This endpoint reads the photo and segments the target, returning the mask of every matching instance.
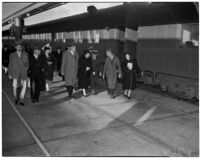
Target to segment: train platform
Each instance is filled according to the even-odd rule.
[[[11,82],[3,73],[2,78],[2,120],[3,156],[175,156],[186,156],[199,157],[199,106],[175,99],[164,96],[137,88],[132,95],[132,99],[127,99],[123,97],[121,90],[117,90],[117,97],[114,99],[110,99],[104,86],[99,86],[97,95],[90,95],[83,97],[80,91],[75,91],[75,97],[71,99],[68,98],[63,81],[57,82],[52,84],[50,92],[42,92],[39,103],[31,103],[28,88],[25,99],[26,106],[15,106],[13,102]]]

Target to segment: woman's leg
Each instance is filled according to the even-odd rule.
[[[131,94],[132,90],[129,89],[128,92],[128,96],[127,94],[128,98],[131,98]]]
[[[83,95],[86,96],[86,89],[84,88],[81,90],[83,91]]]
[[[128,94],[128,90],[126,88],[124,91],[124,95],[127,96]]]

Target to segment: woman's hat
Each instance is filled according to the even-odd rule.
[[[92,53],[97,54],[98,54],[98,50],[97,50],[93,48],[95,47],[91,46],[87,49],[89,50],[93,50]]]
[[[50,50],[50,47],[44,47],[44,50]]]
[[[95,47],[91,46],[87,49],[90,50],[94,50],[94,48]]]

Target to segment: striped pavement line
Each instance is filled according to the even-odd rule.
[[[2,90],[3,94],[5,95],[11,106],[17,115],[23,123],[28,130],[29,132],[32,136],[36,142],[39,146],[42,151],[45,155],[46,156],[50,157],[51,156],[47,150],[38,137],[28,124],[17,109],[15,105],[14,105],[9,97],[5,92],[6,91]]]
[[[144,114],[138,119],[134,125],[134,126],[141,125],[154,113],[158,106],[154,106],[151,108]]]

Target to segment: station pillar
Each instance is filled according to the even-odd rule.
[[[14,19],[13,22],[13,23],[10,29],[11,30],[11,34],[14,36],[16,41],[23,39],[22,38],[22,34],[24,26],[24,19],[23,19],[19,17],[18,17]]]
[[[125,54],[127,52],[129,52],[135,59],[137,50],[138,34],[137,29],[138,29],[137,27],[133,28],[127,27],[125,29],[125,35],[124,46],[124,50]]]
[[[140,17],[142,16],[138,15],[136,16],[134,12],[135,11],[131,12],[126,16],[125,34],[124,51],[126,52],[130,52],[135,59],[136,57],[137,52],[138,36],[138,26],[140,22]]]

